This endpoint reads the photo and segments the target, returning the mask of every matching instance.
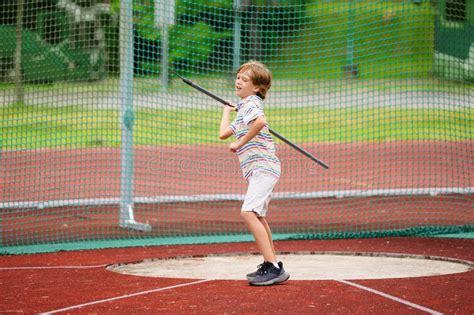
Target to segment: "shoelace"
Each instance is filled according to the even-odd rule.
[[[263,274],[262,273],[262,269],[264,265],[264,263],[262,263],[258,265],[257,268],[256,274],[259,275]]]
[[[260,275],[268,273],[268,269],[272,266],[273,266],[273,264],[268,262],[264,262],[258,266],[257,275]]]

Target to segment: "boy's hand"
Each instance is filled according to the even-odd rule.
[[[236,111],[237,107],[236,105],[229,101],[228,100],[226,105],[225,103],[224,110],[230,111],[228,112]]]
[[[230,151],[235,152],[237,151],[244,146],[259,133],[266,124],[266,121],[264,116],[259,116],[251,123],[250,128],[246,135],[245,135],[238,140],[230,144],[229,147]]]
[[[240,141],[236,141],[231,143],[230,143],[229,147],[230,151],[235,153],[236,152],[243,146],[240,143]]]

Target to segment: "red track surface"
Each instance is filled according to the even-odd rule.
[[[13,256],[0,256],[0,275],[0,313],[14,312],[35,313],[68,308],[67,313],[128,314],[132,313],[305,314],[310,313],[353,314],[411,314],[424,312],[399,302],[338,281],[290,281],[283,285],[265,288],[251,287],[244,281],[208,281],[197,284],[195,279],[144,278],[113,273],[106,270],[104,265],[152,258],[236,252],[256,252],[253,243],[149,247]],[[305,145],[307,149],[328,163],[332,168],[326,172],[284,146],[280,146],[279,153],[285,172],[275,191],[307,191],[474,187],[473,142],[389,142],[377,143]],[[39,150],[2,153],[1,181],[0,202],[38,201],[118,197],[120,188],[120,153],[118,149],[101,148],[77,150]],[[442,195],[434,196],[339,199],[304,200],[300,202],[273,201],[270,219],[274,230],[288,231],[288,222],[310,232],[313,224],[344,230],[347,225],[363,231],[375,226],[387,229],[405,228],[414,225],[452,225],[473,224],[473,195]],[[226,194],[245,193],[245,187],[234,155],[225,152],[225,146],[178,147],[138,148],[135,152],[135,195],[142,197],[164,195]],[[41,210],[42,225],[38,223],[34,208],[2,215],[2,241],[5,246],[18,239],[30,240],[39,235],[48,241],[107,238],[132,232],[117,229],[117,205],[100,207],[66,207]],[[431,277],[381,280],[358,280],[353,282],[429,309],[448,314],[474,314],[474,270],[461,274]],[[277,242],[277,251],[319,251],[386,252],[441,256],[474,261],[474,240],[419,238],[383,238],[375,239]],[[238,216],[239,202],[225,201],[206,208],[203,204],[137,205],[135,213],[137,220],[148,219],[155,230],[165,233],[187,232],[242,231],[243,227]],[[71,268],[38,269],[21,267],[53,267],[76,266]],[[170,210],[183,216],[169,216]]]
[[[386,297],[337,281],[290,281],[285,284],[269,287],[250,287],[246,281],[209,281],[195,284],[196,279],[175,279],[136,277],[110,272],[105,269],[105,265],[123,262],[131,262],[149,258],[170,257],[185,255],[202,255],[214,253],[255,252],[254,243],[225,244],[111,249],[30,255],[0,256],[0,313],[36,313],[68,308],[64,313],[79,314],[172,314],[311,314],[421,314],[426,312]],[[474,314],[474,270],[460,274],[417,278],[350,281],[422,307],[447,314]],[[293,241],[276,242],[277,251],[332,251],[401,253],[447,257],[474,261],[474,240],[425,238],[382,238],[376,239]],[[34,267],[54,267],[58,266],[76,266],[69,269],[34,269]],[[188,286],[172,287],[177,285],[190,283]],[[96,266],[83,269],[78,266]],[[135,293],[142,293],[135,296],[129,296]]]
[[[308,159],[285,145],[278,145],[278,154],[282,162],[283,175],[276,188],[275,192],[292,192],[350,190],[432,188],[455,187],[461,188],[474,187],[473,142],[411,141],[395,141],[379,143],[326,144],[304,144],[305,149],[312,152],[330,165],[330,170],[325,170]],[[26,151],[2,152],[0,179],[5,181],[0,192],[0,202],[62,200],[118,197],[120,193],[120,148],[86,148],[82,149],[42,149]],[[140,197],[177,195],[222,194],[245,194],[245,183],[241,178],[241,173],[235,154],[228,152],[226,145],[203,145],[197,146],[176,145],[157,147],[137,147],[134,153],[135,179],[135,196]]]
[[[82,240],[141,238],[183,235],[218,235],[224,233],[246,233],[247,231],[239,216],[241,201],[223,201],[210,204],[202,203],[175,203],[135,205],[135,218],[140,222],[148,222],[152,227],[152,232],[144,233],[131,230],[118,228],[118,206],[99,206],[65,207],[37,210],[26,210],[3,214],[1,235],[3,246],[33,244],[38,241],[37,235],[46,242],[66,242]],[[343,232],[369,232],[375,229],[384,230],[405,229],[422,226],[462,226],[474,222],[474,195],[442,195],[438,196],[417,196],[357,198],[332,198],[300,200],[272,200],[270,215],[268,219],[274,233],[316,233],[320,231]]]
[[[50,242],[103,238],[108,239],[126,235],[134,236],[133,232],[117,229],[119,209],[118,204],[96,206],[92,199],[118,198],[120,193],[120,150],[115,148],[86,148],[82,149],[45,149],[1,153],[0,180],[4,180],[0,194],[0,202],[6,204],[19,202],[12,211],[1,212],[3,245],[19,245],[35,243],[37,235]],[[283,175],[276,188],[275,192],[320,192],[350,190],[362,191],[382,189],[403,189],[407,191],[426,188],[474,188],[473,142],[411,141],[395,141],[379,143],[326,144],[304,144],[305,148],[314,153],[330,164],[331,169],[325,170],[285,145],[278,145],[283,167]],[[469,225],[474,223],[473,194],[415,195],[360,198],[330,198],[272,201],[271,218],[275,233],[338,231],[398,230],[419,226],[456,226]],[[134,153],[135,163],[134,193],[136,197],[244,194],[246,189],[235,154],[228,152],[225,145],[137,147]],[[167,203],[135,204],[134,214],[137,221],[150,223],[156,236],[185,235],[244,231],[238,214],[241,202],[231,201],[215,201],[206,203]],[[91,200],[92,205],[54,206],[38,210],[36,206],[28,206],[23,202],[36,201],[81,200]]]

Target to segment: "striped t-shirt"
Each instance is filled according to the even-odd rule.
[[[237,153],[244,178],[246,179],[256,172],[266,172],[272,174],[278,178],[280,175],[280,162],[275,153],[275,148],[267,123],[257,135],[236,152]],[[230,126],[236,138],[239,139],[248,133],[252,123],[258,116],[264,116],[263,107],[263,100],[259,97],[255,95],[251,95],[240,101],[237,105],[238,114]]]

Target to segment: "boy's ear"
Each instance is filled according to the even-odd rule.
[[[260,93],[260,87],[258,87],[256,86],[253,91],[254,91],[254,92],[256,95],[259,91]]]

